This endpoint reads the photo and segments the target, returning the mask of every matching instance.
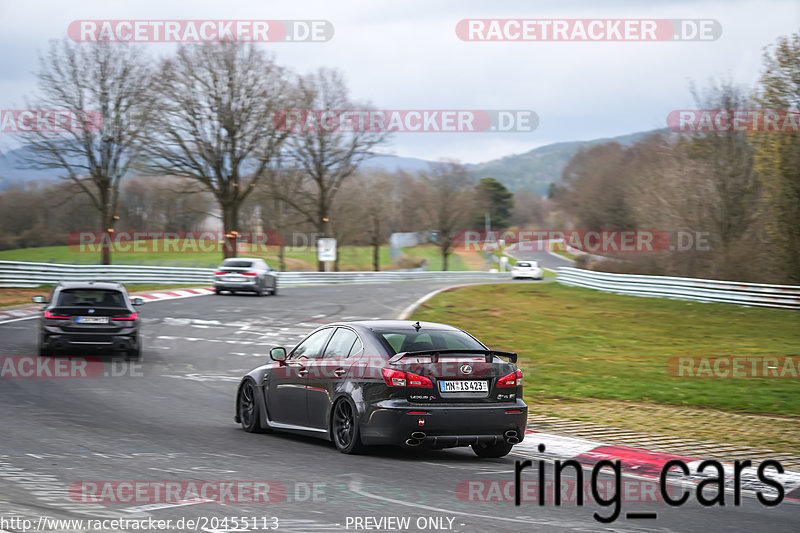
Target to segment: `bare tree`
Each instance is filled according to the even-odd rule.
[[[148,113],[151,108],[149,87],[151,74],[142,55],[135,48],[122,44],[100,42],[90,45],[72,43],[66,40],[51,42],[47,56],[41,56],[37,75],[39,93],[28,106],[39,111],[65,111],[70,113],[71,124],[59,123],[55,116],[46,119],[46,127],[33,127],[19,136],[29,149],[22,162],[29,168],[62,170],[64,178],[71,181],[89,198],[98,218],[96,224],[101,231],[112,232],[115,224],[120,182],[139,155],[148,126]],[[111,252],[109,240],[103,240],[102,264],[111,264]]]
[[[429,188],[429,192],[425,196],[426,211],[429,222],[438,232],[437,243],[443,258],[443,270],[448,270],[449,262],[449,257],[452,253],[453,238],[455,231],[465,228],[471,212],[474,207],[474,184],[468,176],[466,168],[456,163],[449,162],[434,164],[431,169],[423,174],[423,180]]]
[[[220,207],[225,234],[233,240],[240,229],[239,210],[272,163],[288,133],[274,124],[273,115],[289,106],[291,95],[286,71],[253,45],[228,42],[180,46],[174,58],[168,58],[162,63],[155,87],[157,94],[156,116],[153,134],[147,150],[149,157],[147,168],[150,172],[190,178],[213,195]],[[231,246],[230,241],[223,248],[225,257],[236,256],[236,246]]]
[[[297,170],[296,176],[302,183],[302,194],[289,196],[278,188],[274,188],[274,193],[304,217],[320,235],[334,236],[330,219],[332,206],[338,192],[346,180],[352,176],[361,162],[370,157],[373,148],[387,139],[387,133],[379,131],[372,131],[368,128],[327,128],[318,126],[309,128],[303,127],[292,135],[286,144],[287,163]],[[342,76],[338,71],[323,68],[298,80],[300,104],[299,108],[308,112],[310,117],[317,117],[326,111],[366,110],[368,106],[352,101]],[[323,264],[317,266],[322,270]]]
[[[800,133],[754,133],[749,136],[754,149],[755,166],[762,191],[761,204],[769,246],[771,281],[792,284],[800,284]],[[756,103],[764,109],[787,110],[800,114],[800,31],[785,37],[780,37],[774,45],[765,50],[763,60],[764,68],[755,97]]]
[[[372,249],[372,267],[374,271],[380,271],[380,247],[387,243],[395,217],[396,205],[396,176],[380,170],[371,169],[357,173],[343,188],[343,194],[339,196],[333,206],[331,223],[335,234],[345,242],[349,242],[369,245]]]
[[[756,226],[758,214],[759,184],[756,178],[752,148],[743,132],[727,131],[692,135],[691,140],[686,146],[687,152],[692,159],[701,163],[710,179],[713,200],[705,215],[713,222],[713,237],[717,254],[713,276],[723,279],[740,279],[743,264],[753,255],[753,246],[746,245]],[[696,90],[692,90],[700,109],[718,109],[727,111],[732,116],[735,111],[748,108],[749,100],[747,92],[728,81],[709,85],[702,94]]]

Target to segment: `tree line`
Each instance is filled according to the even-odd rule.
[[[594,262],[592,268],[611,271],[672,275],[743,281],[800,284],[800,135],[796,132],[756,131],[723,131],[655,134],[629,147],[610,142],[582,150],[574,156],[563,171],[562,185],[550,189],[552,198],[581,227],[614,230],[681,230],[693,235],[707,235],[708,245],[680,247],[655,254],[612,254],[613,259]],[[758,109],[797,112],[800,108],[800,33],[780,39],[764,51],[762,72],[756,89],[748,91],[728,81],[713,82],[703,89],[692,88],[695,100],[700,110],[722,110],[733,116],[735,111]]]

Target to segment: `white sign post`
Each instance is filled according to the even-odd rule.
[[[506,256],[501,256],[500,259],[500,272],[506,272],[508,269],[508,257]]]
[[[325,270],[329,271],[328,264],[336,261],[337,248],[336,245],[336,239],[332,238],[319,238],[317,241],[318,261],[325,263]]]

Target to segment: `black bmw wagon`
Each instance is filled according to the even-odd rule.
[[[524,438],[528,409],[522,398],[522,373],[515,365],[517,354],[489,349],[467,332],[448,325],[424,322],[375,320],[329,324],[316,329],[290,351],[278,346],[270,351],[270,361],[245,375],[237,390],[235,419],[248,432],[266,433],[275,430],[287,430],[332,440],[341,453],[356,453],[366,445],[393,444],[409,447],[424,446],[434,448],[470,446],[479,457],[503,457]]]
[[[55,286],[49,299],[42,296],[33,297],[33,302],[47,304],[42,310],[39,323],[39,355],[45,356],[68,350],[103,350],[110,353],[115,352],[125,353],[128,358],[137,359],[141,356],[140,321],[134,307],[144,303],[141,298],[130,299],[124,286],[118,283],[93,281],[79,282],[66,282],[62,281]]]

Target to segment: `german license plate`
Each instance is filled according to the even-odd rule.
[[[107,324],[109,321],[108,317],[102,316],[76,316],[76,322],[84,324]]]
[[[480,380],[461,380],[459,381],[440,381],[439,384],[441,392],[488,392],[488,381]]]

